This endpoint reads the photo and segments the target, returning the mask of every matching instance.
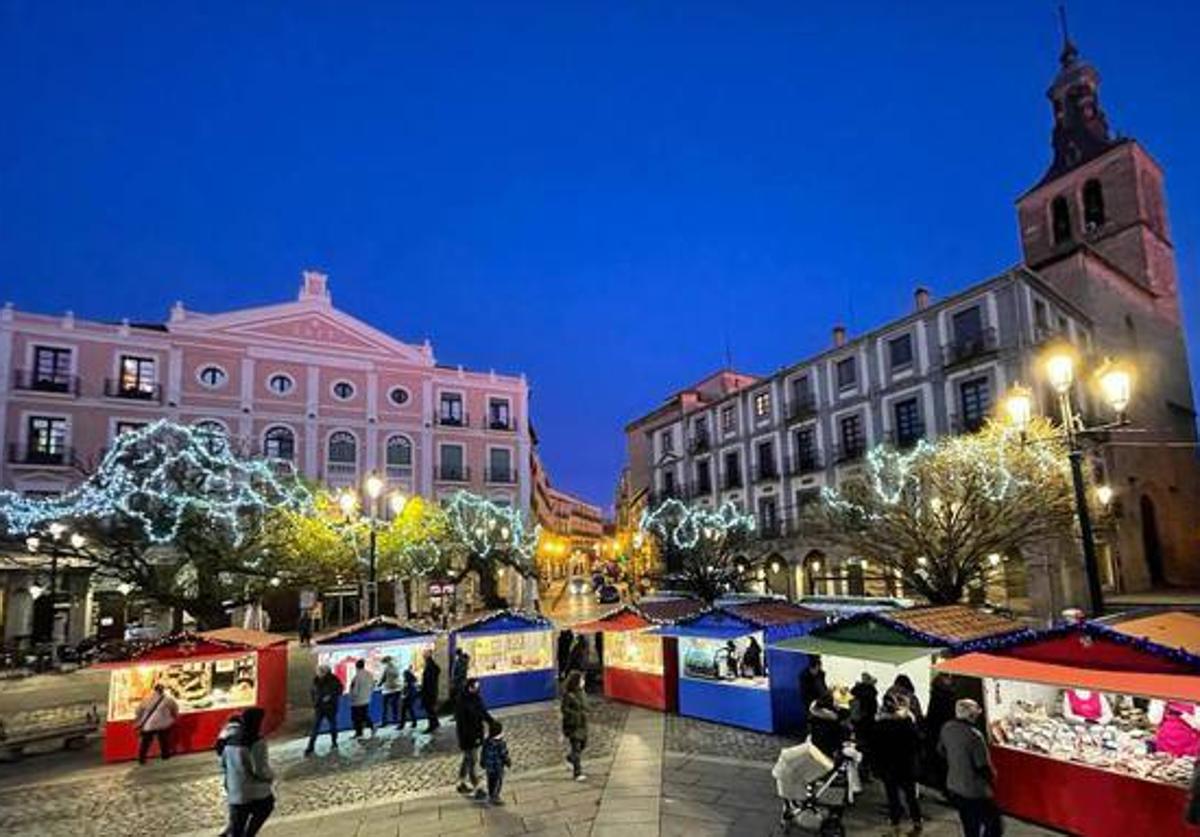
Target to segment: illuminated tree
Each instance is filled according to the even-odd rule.
[[[28,498],[9,492],[0,493],[0,529],[14,545],[36,536],[54,524],[61,524],[83,537],[79,544],[61,545],[62,553],[90,561],[99,572],[135,586],[147,597],[179,611],[186,610],[203,626],[217,626],[226,622],[226,606],[257,595],[286,569],[283,555],[271,549],[272,533],[268,522],[274,514],[309,508],[310,494],[291,474],[281,474],[275,464],[236,456],[222,433],[161,421],[119,437],[93,474],[69,492],[55,498]]]
[[[968,587],[984,583],[1000,558],[1035,545],[1044,546],[1074,529],[1074,505],[1067,458],[1060,435],[1045,421],[1038,420],[1022,433],[992,422],[979,433],[939,438],[935,443],[923,442],[907,453],[880,446],[868,453],[863,478],[850,479],[835,489],[825,488],[806,521],[809,534],[854,555],[871,558],[913,591],[934,603],[957,603]]]
[[[667,571],[666,577],[710,603],[724,594],[741,591],[750,577],[751,563],[739,555],[739,551],[750,542],[755,528],[754,516],[743,514],[733,503],[727,502],[715,510],[687,505],[676,499],[669,499],[643,514],[640,528],[653,539]]]
[[[523,580],[537,577],[533,558],[538,540],[539,527],[527,528],[518,509],[494,503],[470,492],[462,491],[453,494],[444,508],[448,524],[445,550],[450,578],[457,583],[473,573],[477,576],[485,607],[493,608],[505,604],[498,589],[498,575],[505,567],[515,571]]]

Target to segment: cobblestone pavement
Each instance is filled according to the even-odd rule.
[[[676,715],[667,715],[666,721],[665,750],[672,752],[738,759],[747,761],[768,762],[773,764],[782,748],[800,742],[786,737],[736,728]]]
[[[121,765],[99,768],[49,783],[0,788],[0,833],[7,835],[95,835],[133,837],[170,834],[222,823],[222,790],[212,757],[204,753],[146,765]],[[444,727],[420,756],[413,757],[413,738],[386,729],[377,739],[358,744],[344,736],[340,754],[329,755],[326,736],[318,746],[318,758],[303,759],[304,738],[296,737],[272,743],[272,760],[279,778],[277,816],[283,817],[374,800],[415,795],[454,784],[459,758],[452,724]],[[564,763],[557,708],[548,704],[497,711],[505,720],[505,729],[515,767],[513,775]],[[595,700],[590,715],[589,757],[609,756],[628,709],[621,705]]]

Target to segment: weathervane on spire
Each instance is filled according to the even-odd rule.
[[[1078,55],[1078,49],[1070,39],[1066,9],[1064,4],[1060,4],[1058,7],[1059,18],[1063,44],[1060,56],[1060,62],[1064,67],[1068,66],[1074,62]]]

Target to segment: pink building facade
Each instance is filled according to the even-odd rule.
[[[211,315],[192,312],[177,302],[165,324],[107,323],[18,311],[8,304],[0,312],[0,418],[4,455],[0,467],[0,487],[34,494],[60,493],[90,471],[119,434],[161,418],[220,427],[245,451],[291,461],[301,474],[335,487],[360,485],[369,473],[378,473],[391,489],[436,499],[463,488],[528,511],[531,491],[528,389],[525,378],[437,365],[431,344],[407,344],[333,308],[325,274],[309,271],[295,301]]]

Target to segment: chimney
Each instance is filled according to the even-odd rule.
[[[846,339],[846,330],[844,325],[840,324],[835,324],[832,330],[833,342],[834,348],[839,348],[845,345]]]
[[[930,301],[930,293],[929,289],[923,286],[919,286],[914,290],[915,310],[922,311],[928,308]]]
[[[318,301],[329,302],[330,296],[327,286],[327,274],[316,270],[307,270],[302,273],[303,281],[299,299],[314,299]]]

